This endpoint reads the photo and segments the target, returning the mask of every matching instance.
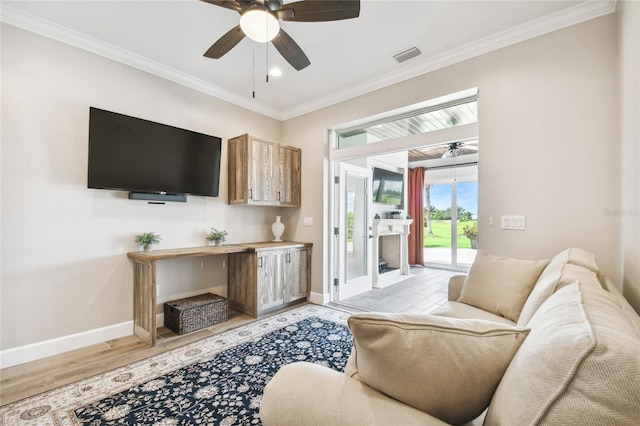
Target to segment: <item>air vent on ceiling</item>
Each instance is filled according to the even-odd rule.
[[[410,48],[393,55],[393,58],[399,63],[401,63],[417,56],[421,54],[421,52],[416,46]]]

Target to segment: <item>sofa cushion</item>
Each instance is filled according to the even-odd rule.
[[[629,303],[624,297],[620,291],[614,283],[607,277],[603,277],[600,281],[603,288],[610,293],[617,303],[619,307],[632,324],[638,333],[640,335],[640,317]]]
[[[354,340],[354,346],[348,366],[347,373],[382,393],[449,423],[458,424],[467,422],[475,418],[483,412],[491,399],[492,395],[511,359],[527,335],[528,330],[488,321],[456,319],[426,315],[415,315],[368,313],[353,314],[348,321]]]
[[[266,385],[260,405],[260,420],[264,426],[305,426],[309,425],[346,426],[385,426],[401,424],[405,426],[447,426],[447,424],[421,411],[390,398],[362,383],[351,379],[343,374],[321,365],[307,362],[295,362],[281,367],[271,380]],[[241,424],[238,420],[232,424]]]
[[[619,308],[619,303],[614,296],[603,289],[576,282],[557,291],[542,304],[529,323],[531,332],[514,357],[496,391],[490,405],[485,421],[486,425],[543,424],[565,424],[569,418],[572,424],[636,424],[640,418],[640,335],[630,320]]]
[[[526,327],[532,317],[545,300],[558,290],[563,287],[576,281],[579,281],[585,285],[591,286],[595,288],[602,288],[601,284],[596,274],[593,270],[571,263],[556,263],[553,267],[547,266],[539,278],[526,301],[516,325]]]
[[[599,268],[595,260],[595,256],[591,253],[583,249],[573,247],[562,251],[552,258],[547,267],[552,268],[557,265],[566,263],[584,267],[596,273],[599,273]]]
[[[545,260],[538,261],[524,260],[494,256],[481,251],[478,252],[463,286],[458,302],[466,303],[504,317],[516,322],[525,303],[536,281],[549,261]]]
[[[498,322],[504,324],[515,326],[515,322],[503,317],[470,305],[454,301],[449,301],[440,306],[430,314],[433,315],[452,318],[469,319],[474,319]]]

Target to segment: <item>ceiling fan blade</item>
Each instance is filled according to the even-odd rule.
[[[205,53],[204,56],[209,58],[218,59],[220,58],[228,52],[240,42],[245,36],[244,32],[241,30],[240,25],[238,25],[232,29],[215,42]]]
[[[285,4],[280,7],[277,13],[279,19],[286,21],[307,22],[317,22],[341,20],[355,18],[359,16],[360,8],[360,0],[318,0],[310,1],[306,1],[301,1]]]
[[[298,71],[310,65],[310,61],[302,50],[294,40],[281,28],[277,36],[272,41],[274,46],[284,58],[290,64]]]
[[[240,13],[246,8],[241,4],[236,1],[226,0],[200,0],[206,3],[221,7],[222,7],[236,11]]]

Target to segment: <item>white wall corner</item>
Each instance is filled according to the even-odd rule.
[[[329,303],[330,301],[330,294],[328,293],[321,293],[311,292],[307,300],[311,303],[319,305],[325,305]]]
[[[2,369],[33,361],[60,354],[66,352],[101,343],[118,338],[129,336],[133,334],[133,321],[127,321],[127,322],[58,338],[0,351],[0,368]]]

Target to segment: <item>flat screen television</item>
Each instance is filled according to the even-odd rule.
[[[221,151],[221,138],[91,107],[89,125],[88,174],[88,188],[121,190],[133,193],[168,194],[188,194],[213,197],[217,197],[219,190]]]
[[[404,174],[381,168],[375,167],[373,169],[373,202],[397,206],[402,206],[403,202]]]

